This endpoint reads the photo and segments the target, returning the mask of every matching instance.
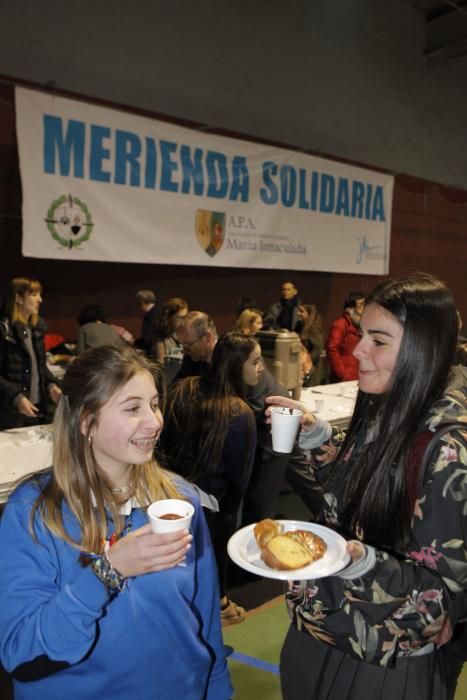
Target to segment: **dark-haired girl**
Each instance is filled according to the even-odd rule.
[[[244,400],[247,387],[256,385],[263,370],[260,347],[254,338],[231,332],[219,338],[214,349],[210,369],[206,377],[188,377],[169,388],[162,445],[165,451],[168,467],[196,484],[205,492],[215,496],[219,505],[219,513],[208,512],[207,516],[216,555],[219,576],[221,599],[221,617],[223,624],[231,624],[244,621],[245,610],[226,598],[227,542],[235,527],[237,514],[250,477],[256,444],[256,426],[253,413]]]
[[[302,343],[301,365],[302,367],[302,386],[305,387],[315,386],[321,383],[324,376],[321,354],[324,348],[324,342],[322,330],[322,321],[319,315],[315,304],[301,304],[298,309],[298,316],[299,320],[295,329],[299,336]]]
[[[154,325],[154,358],[163,365],[165,361],[166,356],[172,353],[182,352],[182,347],[176,336],[177,330],[188,312],[188,304],[183,298],[173,297],[168,300],[162,307]]]
[[[281,675],[284,698],[328,700],[443,700],[453,697],[457,670],[450,667],[455,649],[451,638],[460,632],[456,625],[467,613],[467,521],[467,375],[464,368],[452,367],[457,337],[456,308],[450,291],[442,282],[422,272],[382,283],[367,297],[360,324],[360,340],[353,352],[359,363],[359,395],[346,438],[309,413],[304,419],[299,442],[307,457],[302,474],[311,473],[323,484],[322,520],[347,537],[352,563],[335,576],[313,581],[290,582],[286,596],[292,623],[281,655]],[[429,441],[443,425],[447,431],[437,436],[427,455]],[[270,402],[290,406],[290,400],[271,396]]]

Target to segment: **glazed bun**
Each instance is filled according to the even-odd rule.
[[[287,532],[287,535],[303,545],[311,552],[313,561],[320,559],[325,553],[326,549],[326,545],[323,539],[309,531],[303,530],[299,530],[295,531],[291,531]]]

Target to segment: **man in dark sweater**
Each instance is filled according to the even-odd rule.
[[[273,329],[278,330],[283,329],[294,331],[298,322],[298,309],[301,303],[298,295],[298,291],[294,283],[290,281],[287,281],[282,284],[280,301],[270,306],[265,316],[263,324],[265,329]]]

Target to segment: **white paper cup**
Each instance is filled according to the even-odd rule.
[[[187,501],[179,499],[164,499],[153,503],[148,507],[147,511],[153,533],[173,532],[185,529],[189,530],[194,511],[192,504]],[[171,519],[164,517],[168,515],[179,516]]]
[[[323,410],[325,405],[325,403],[324,399],[315,399],[315,410],[317,413]]]
[[[300,424],[300,420],[303,412],[297,409],[293,409],[292,412],[288,408],[278,407],[271,408],[271,419],[272,447],[275,452],[286,453],[291,453],[293,448]]]

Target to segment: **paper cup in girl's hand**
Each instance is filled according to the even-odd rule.
[[[153,503],[148,507],[147,511],[153,533],[173,532],[180,530],[189,530],[194,511],[192,504],[187,501],[180,499],[164,499]]]
[[[303,412],[297,409],[290,409],[276,406],[271,409],[271,419],[272,447],[275,452],[286,453],[291,453],[293,448],[300,424],[300,420]]]

